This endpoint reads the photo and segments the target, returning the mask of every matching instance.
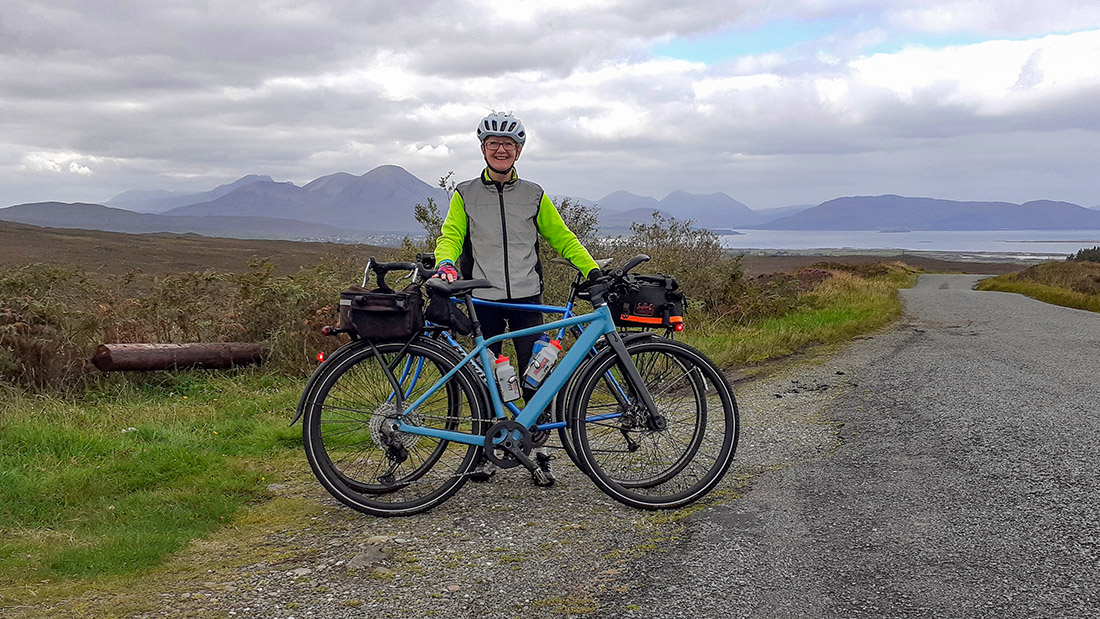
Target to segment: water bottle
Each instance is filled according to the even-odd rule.
[[[548,334],[541,334],[539,339],[534,342],[532,346],[532,350],[531,359],[533,360],[538,354],[542,348],[548,344],[550,340]],[[530,369],[530,362],[528,367]]]
[[[495,362],[495,372],[503,401],[508,402],[516,400],[520,397],[520,389],[515,370],[511,365],[508,357],[500,355]]]
[[[548,342],[539,348],[536,354],[534,354],[525,373],[525,385],[531,388],[537,388],[550,372],[561,350],[561,343],[557,340],[548,340]]]

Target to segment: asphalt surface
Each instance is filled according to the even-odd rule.
[[[902,292],[907,316],[893,331],[857,342],[832,362],[845,373],[846,385],[822,396],[823,415],[836,426],[836,449],[756,477],[746,497],[693,516],[687,536],[672,550],[647,556],[631,575],[642,586],[602,603],[601,617],[1100,617],[1100,314],[1052,306],[1017,295],[972,291],[977,275],[923,275],[914,289]],[[752,444],[752,435],[745,431],[742,444]]]

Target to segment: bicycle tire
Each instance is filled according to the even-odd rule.
[[[601,390],[606,372],[622,374],[621,361],[610,349],[591,365],[578,382],[576,395],[570,404],[572,419],[571,438],[588,475],[601,490],[619,502],[642,509],[669,509],[684,506],[704,496],[719,483],[731,464],[735,454],[739,431],[739,418],[734,394],[719,370],[699,351],[682,343],[656,339],[635,344],[628,349],[632,359],[655,358],[659,366],[639,367],[648,389],[666,423],[664,429],[652,430],[646,423],[647,410],[633,397],[627,406]],[[701,393],[706,402],[697,401]]]
[[[643,475],[637,470],[632,470],[621,476],[612,476],[614,481],[626,488],[642,488],[656,486],[672,479],[692,461],[705,435],[707,413],[706,386],[697,372],[691,371],[693,366],[685,363],[682,357],[667,354],[669,347],[687,347],[679,342],[661,338],[668,346],[642,351],[632,348],[637,341],[625,343],[634,363],[650,392],[658,395],[669,388],[665,382],[675,385],[675,381],[669,381],[669,371],[685,379],[678,387],[690,386],[690,400],[686,397],[679,398],[685,403],[694,402],[695,422],[688,425],[690,429],[689,437],[678,451],[678,456],[662,467],[652,466]],[[611,364],[610,369],[604,372],[596,388],[607,394],[600,397],[609,405],[602,406],[605,410],[599,417],[611,417],[600,421],[630,425],[628,420],[617,417],[615,411],[628,411],[633,405],[633,396],[623,373],[617,364]],[[615,355],[614,351],[606,347],[590,364],[598,364]],[[629,447],[633,442],[628,431],[620,430],[624,443]],[[591,476],[585,464],[581,469]]]
[[[324,488],[342,503],[355,510],[379,516],[411,515],[433,508],[452,496],[464,483],[480,447],[406,433],[392,433],[387,427],[398,415],[392,386],[383,369],[383,362],[401,386],[406,404],[413,401],[460,361],[438,342],[422,337],[407,345],[400,342],[376,343],[377,356],[367,343],[337,360],[314,387],[312,400],[307,402],[303,422],[303,442],[310,467]],[[486,405],[470,373],[464,367],[408,417],[420,425],[481,435]]]
[[[292,425],[304,416],[307,403],[313,401],[313,395],[322,378],[327,375],[330,369],[339,362],[341,358],[351,353],[358,347],[367,345],[365,341],[356,339],[345,344],[326,357],[314,370],[307,381],[299,400],[296,410],[296,415],[291,424]]]

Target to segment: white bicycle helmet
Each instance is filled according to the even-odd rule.
[[[523,123],[509,113],[493,112],[481,120],[478,126],[477,133],[478,139],[482,141],[491,136],[509,137],[522,146],[526,139],[526,133]]]

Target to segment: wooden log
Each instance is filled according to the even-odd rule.
[[[116,371],[146,371],[189,368],[220,369],[262,363],[267,350],[263,343],[200,343],[178,344],[142,343],[116,344],[100,344],[91,361],[102,372]]]

